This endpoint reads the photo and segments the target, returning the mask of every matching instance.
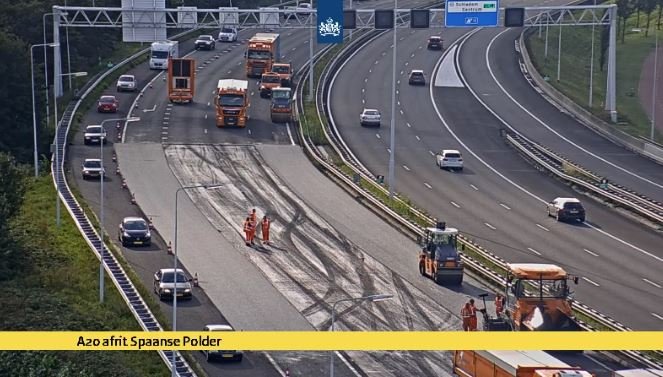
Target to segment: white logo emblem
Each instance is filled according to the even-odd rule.
[[[326,20],[326,24],[325,22],[321,22],[319,26],[319,32],[321,36],[339,36],[341,32],[340,30],[340,26],[338,22],[335,22],[331,17]]]

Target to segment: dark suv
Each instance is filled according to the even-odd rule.
[[[136,245],[140,245],[149,246],[151,243],[151,235],[148,224],[145,220],[139,217],[126,217],[119,226],[118,237],[123,246]]]
[[[585,221],[585,209],[579,200],[575,198],[557,198],[548,204],[547,209],[548,216],[555,217],[558,221],[571,220],[583,222]]]
[[[430,36],[428,40],[427,49],[432,50],[443,50],[443,42],[441,37],[437,36]]]

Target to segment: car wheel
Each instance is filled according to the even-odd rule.
[[[555,215],[555,217],[558,222],[562,220],[561,216],[559,214],[559,210]]]
[[[240,362],[243,360],[243,354],[241,354],[237,356],[236,359],[239,363]]]
[[[583,223],[585,222],[585,217],[580,217],[579,220],[582,224]]]
[[[547,217],[550,217],[551,215],[550,210],[547,206]]]

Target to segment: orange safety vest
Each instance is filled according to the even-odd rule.
[[[244,222],[244,231],[247,232],[251,231],[252,227],[250,221],[246,220]]]
[[[470,312],[470,317],[471,317],[475,318],[476,316],[476,307],[472,306],[471,305]]]
[[[255,224],[257,220],[257,218],[255,217],[257,217],[256,213],[252,213],[254,212],[250,213],[249,215],[251,222]]]
[[[469,319],[470,318],[472,314],[471,313],[471,309],[468,309],[464,307],[461,310],[461,314],[462,318],[467,319]]]
[[[497,312],[501,312],[503,309],[503,298],[501,297],[496,297],[495,300],[495,304],[496,310]]]
[[[267,231],[269,230],[270,222],[268,219],[263,219],[261,222],[262,229],[263,231]]]

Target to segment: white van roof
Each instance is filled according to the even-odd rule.
[[[230,89],[247,90],[248,88],[248,81],[244,80],[230,79],[223,79],[218,81],[217,89]]]

